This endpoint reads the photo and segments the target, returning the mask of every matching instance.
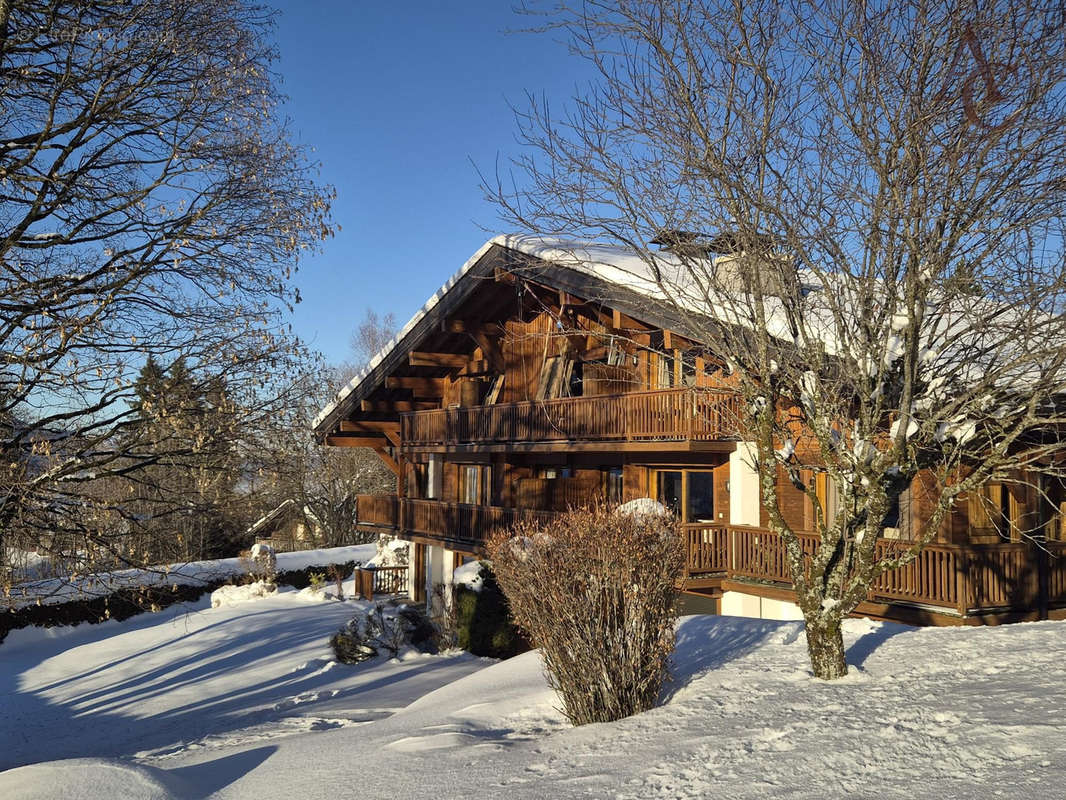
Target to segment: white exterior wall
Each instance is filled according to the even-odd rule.
[[[426,575],[422,577],[425,582],[425,595],[427,599],[427,605],[433,601],[435,586],[444,583],[444,571],[445,565],[444,548],[430,545],[426,547]]]
[[[445,597],[449,607],[453,600],[454,572],[454,561],[455,563],[454,551],[443,549],[442,552],[443,563],[442,580],[441,582],[444,586]]]
[[[735,591],[725,591],[720,601],[720,613],[723,615],[772,620],[803,620],[802,613],[797,605],[792,602],[768,598],[764,598]]]
[[[424,582],[427,609],[431,611],[438,611],[430,606],[436,598],[436,589],[439,585],[444,587],[444,595],[446,602],[451,603],[452,591],[454,579],[454,551],[438,546],[426,545],[426,574],[416,578]]]
[[[411,543],[409,547],[408,572],[408,599],[414,599],[416,593],[414,589],[424,580],[424,576],[416,573],[415,543]]]
[[[758,474],[755,466],[757,461],[755,444],[750,442],[738,442],[736,449],[729,455],[729,500],[730,524],[758,526],[760,521],[761,500]]]
[[[429,456],[427,471],[427,499],[440,499],[443,491],[443,461],[439,455],[433,454]]]

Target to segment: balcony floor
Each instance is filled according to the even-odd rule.
[[[736,450],[736,442],[723,440],[712,441],[686,440],[618,441],[614,440],[594,441],[571,441],[564,440],[547,442],[517,442],[430,444],[419,445],[405,444],[401,447],[404,453],[476,454],[483,453],[506,453],[510,454],[572,452],[612,453],[638,453],[642,452],[663,453],[728,453]]]

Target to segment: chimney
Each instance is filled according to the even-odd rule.
[[[687,258],[710,259],[716,284],[722,290],[733,293],[750,291],[750,280],[752,276],[752,258],[763,258],[768,268],[759,270],[758,274],[764,279],[763,294],[782,295],[786,283],[793,283],[796,274],[790,258],[775,251],[775,239],[772,235],[764,233],[748,235],[733,231],[722,231],[712,237],[697,233],[677,230],[662,230],[650,242],[660,245],[662,249]]]
[[[649,243],[659,245],[661,249],[683,257],[704,259],[709,257],[711,253],[715,251],[711,243],[704,234],[695,232],[672,229],[664,229],[659,231]]]

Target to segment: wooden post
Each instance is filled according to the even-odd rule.
[[[967,616],[972,600],[972,582],[970,572],[970,555],[968,550],[960,547],[955,553],[956,584],[957,588],[957,610],[961,616]]]
[[[1049,555],[1045,539],[1035,541],[1029,540],[1028,547],[1031,562],[1034,558],[1036,562],[1036,580],[1037,584],[1036,601],[1039,619],[1044,620],[1048,619],[1049,602],[1050,598],[1049,583]]]
[[[424,602],[426,598],[425,587],[426,555],[425,556],[426,545],[419,543],[414,543],[414,586],[411,587],[411,595],[414,602]]]

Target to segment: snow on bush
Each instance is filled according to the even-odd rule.
[[[480,592],[484,583],[482,572],[482,564],[478,561],[471,561],[455,569],[453,573],[453,582],[455,586],[460,586],[475,592]]]
[[[625,515],[660,515],[668,513],[668,509],[662,504],[654,499],[646,497],[632,500],[621,505],[617,508],[617,513]]]
[[[376,544],[377,548],[376,553],[370,563],[378,567],[404,566],[408,565],[409,551],[409,542],[388,534],[380,534]]]
[[[268,544],[257,542],[252,547],[250,553],[250,557],[253,567],[253,574],[261,575],[272,580],[276,574],[277,570],[277,556],[275,550]]]
[[[220,587],[211,593],[211,607],[216,608],[233,606],[253,601],[270,596],[277,591],[276,585],[272,582],[260,580],[254,583],[243,585],[229,585]]]
[[[353,618],[329,640],[338,661],[345,663],[358,663],[383,653],[395,659],[410,647],[425,653],[435,653],[437,649],[437,631],[420,608],[405,604],[397,605],[378,603]]]

